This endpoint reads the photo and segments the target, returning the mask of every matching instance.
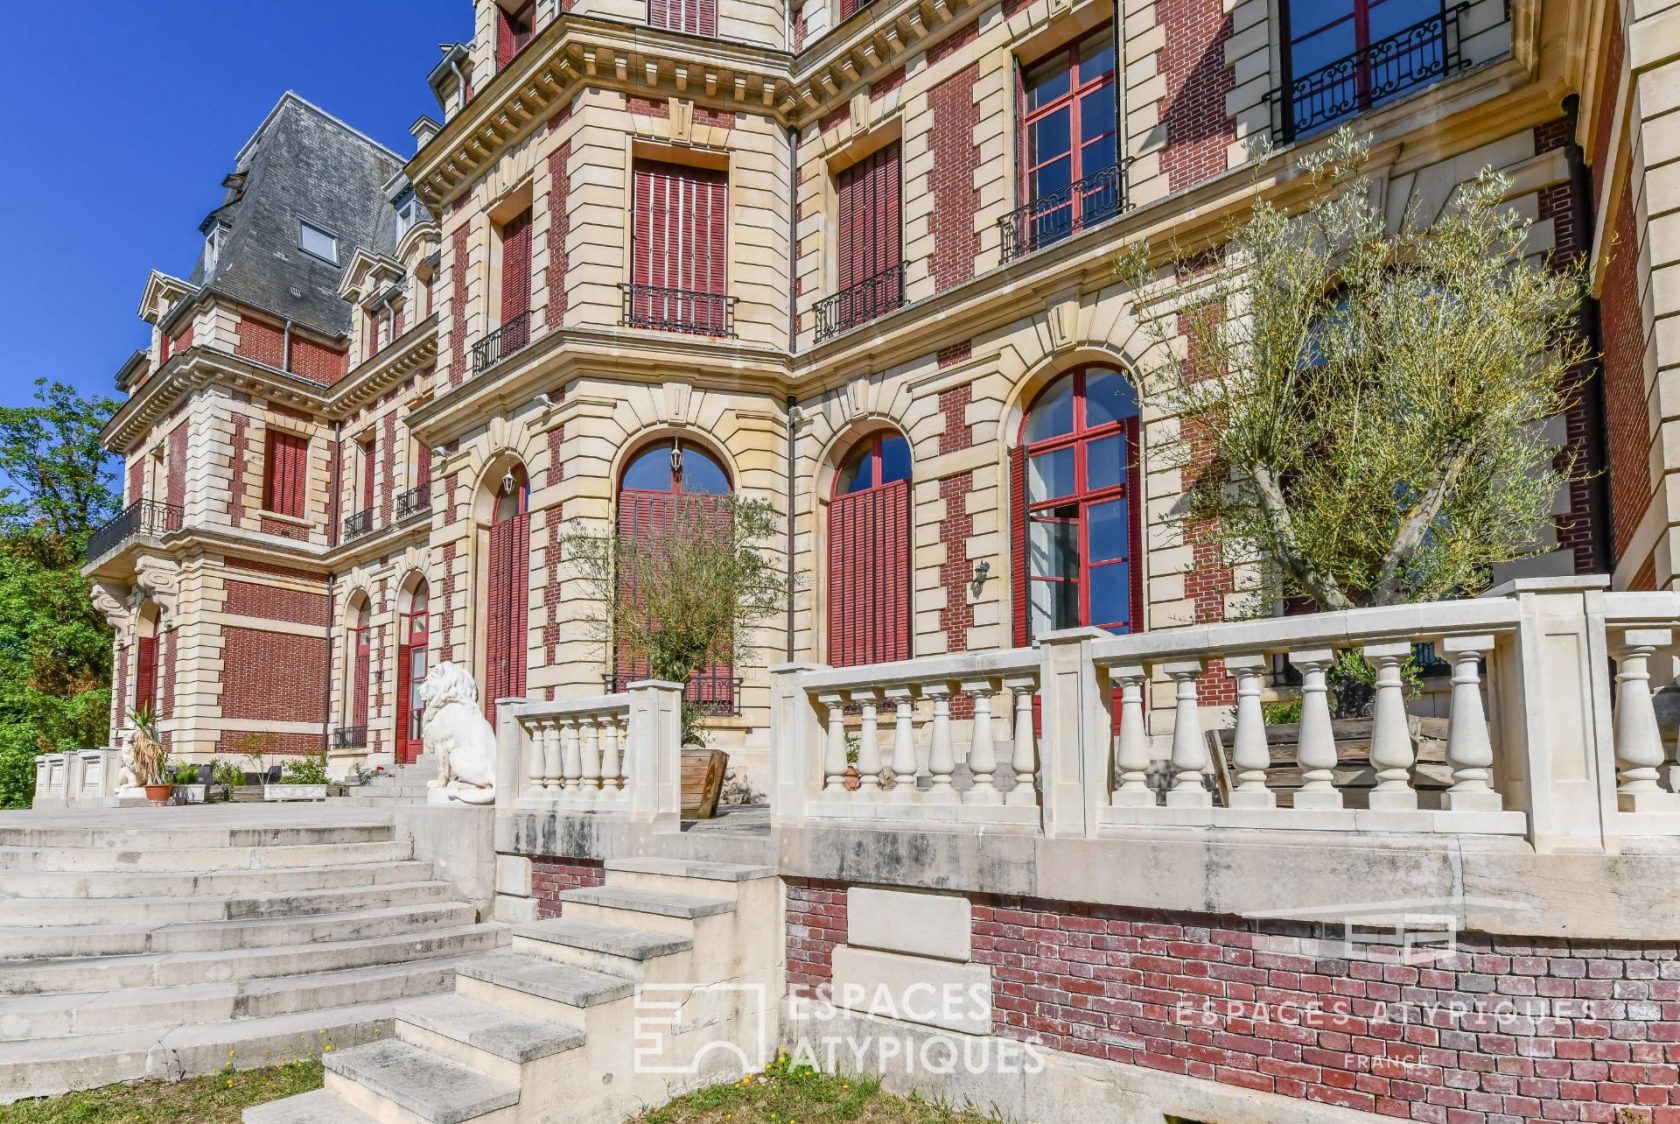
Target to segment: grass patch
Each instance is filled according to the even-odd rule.
[[[311,1058],[267,1068],[238,1071],[231,1069],[174,1083],[151,1081],[130,1085],[116,1085],[0,1106],[0,1124],[238,1124],[243,1108],[318,1089],[323,1085],[323,1068],[320,1060]]]
[[[927,1101],[916,1095],[900,1096],[881,1091],[878,1078],[821,1074],[806,1064],[787,1061],[785,1053],[761,1074],[750,1075],[741,1081],[698,1090],[642,1115],[635,1124],[870,1124],[992,1124],[992,1118]]]

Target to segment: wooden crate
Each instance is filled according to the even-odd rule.
[[[717,750],[684,750],[682,754],[682,774],[681,781],[682,807],[681,816],[686,819],[708,819],[715,816],[729,757],[725,752]]]

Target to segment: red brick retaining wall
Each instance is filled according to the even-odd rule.
[[[540,920],[561,916],[562,906],[560,895],[563,891],[574,888],[600,886],[605,882],[604,866],[601,860],[582,858],[556,857],[539,857],[532,860],[532,896],[537,900],[537,915]]]

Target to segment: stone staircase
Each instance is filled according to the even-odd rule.
[[[665,859],[609,860],[604,886],[564,891],[561,918],[514,927],[511,948],[465,959],[457,965],[454,993],[395,1004],[395,1037],[327,1055],[325,1089],[244,1111],[245,1124],[483,1123],[497,1124],[624,1119],[695,1086],[739,1078],[744,1068],[760,1069],[774,1049],[781,962],[780,884],[770,867]],[[659,1034],[645,1022],[649,1018],[669,1020]]]
[[[350,789],[350,801],[354,806],[377,807],[398,803],[418,804],[427,800],[427,782],[436,778],[438,769],[436,759],[430,754],[422,753],[412,763],[387,767],[386,773],[369,781],[360,787]]]
[[[375,816],[265,827],[230,827],[232,814],[218,809],[135,809],[88,823],[0,821],[0,1103],[107,1083],[212,1072],[229,1063],[250,1067],[364,1042],[390,1032],[393,1001],[447,991],[457,958],[506,943],[506,926],[480,923],[450,883],[436,879],[431,863],[412,861],[412,845]],[[239,811],[247,819],[273,813]]]

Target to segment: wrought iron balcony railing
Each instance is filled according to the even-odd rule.
[[[93,533],[87,543],[86,560],[91,563],[113,552],[130,539],[140,535],[159,535],[181,529],[183,522],[183,510],[181,506],[142,499],[132,504]]]
[[[333,748],[338,749],[361,748],[367,746],[367,728],[364,724],[360,726],[342,727],[336,728],[333,732]]]
[[[715,716],[733,716],[739,713],[739,692],[741,680],[730,672],[697,674],[692,676],[685,686],[684,697],[685,701]],[[608,673],[603,677],[607,693],[614,693],[626,689],[630,683],[654,677],[645,673]]]
[[[1348,55],[1286,81],[1265,96],[1271,107],[1273,136],[1278,143],[1289,143],[1303,135],[1474,65],[1462,52],[1462,16],[1478,3],[1466,0]],[[1510,18],[1507,5],[1505,20]]]
[[[348,542],[372,532],[373,526],[373,512],[371,508],[351,515],[345,518],[343,522],[342,541]]]
[[[904,284],[904,265],[900,264],[869,279],[822,300],[815,305],[816,322],[815,343],[820,343],[879,317],[903,305],[905,301]]]
[[[1046,194],[998,219],[1002,260],[1006,263],[1037,251],[1128,210],[1126,179],[1128,161],[1121,161],[1103,168],[1057,191]]]
[[[475,343],[472,348],[472,374],[476,375],[491,367],[525,347],[531,340],[531,311],[526,311],[510,319]]]
[[[628,327],[715,337],[733,337],[736,298],[723,294],[638,284],[622,284],[622,324]]]
[[[416,486],[398,495],[396,502],[396,513],[399,520],[430,510],[431,506],[431,488],[429,483]]]

